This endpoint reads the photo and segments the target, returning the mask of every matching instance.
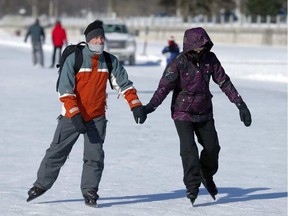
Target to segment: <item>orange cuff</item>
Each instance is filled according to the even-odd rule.
[[[138,97],[136,91],[137,93],[136,89],[131,89],[127,90],[124,94],[124,97],[125,99],[128,103],[131,109],[138,106],[141,106],[142,104]]]
[[[60,98],[60,101],[64,103],[64,105],[66,112],[66,116],[70,118],[79,113],[80,113],[80,111],[77,105],[76,98],[72,96],[66,96],[68,97],[64,97]]]

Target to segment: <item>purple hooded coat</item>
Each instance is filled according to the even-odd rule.
[[[244,102],[231,82],[229,77],[225,72],[219,61],[214,53],[210,51],[213,45],[211,40],[206,32],[203,28],[199,27],[197,28],[192,28],[185,31],[183,43],[183,52],[178,55],[166,68],[160,81],[158,87],[150,101],[150,104],[155,108],[159,106],[170,92],[173,91],[171,107],[171,114],[173,119],[177,120],[197,122],[201,122],[213,119],[212,96],[209,87],[210,78],[212,77],[213,81],[218,84],[221,89],[226,95],[232,103],[238,104]],[[190,51],[196,48],[206,48],[200,58],[196,59],[191,53]]]

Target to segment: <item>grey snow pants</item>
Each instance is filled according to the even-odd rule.
[[[46,153],[41,163],[37,173],[37,179],[33,185],[46,190],[51,188],[58,176],[61,168],[64,164],[73,146],[77,140],[80,134],[75,128],[70,119],[61,115],[58,118],[58,123],[51,146],[46,151]],[[90,190],[98,191],[98,188],[104,167],[104,156],[103,145],[105,138],[107,121],[105,116],[102,116],[85,123],[88,130],[84,137],[84,145],[83,166],[81,182],[81,188],[82,194]]]
[[[32,59],[33,65],[40,64],[42,66],[44,66],[44,58],[43,54],[42,43],[37,41],[33,41],[32,44]]]

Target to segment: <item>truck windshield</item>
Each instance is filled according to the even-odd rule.
[[[103,26],[104,28],[105,33],[111,33],[115,32],[119,33],[123,33],[127,34],[128,32],[128,31],[125,25],[113,24],[106,24]]]

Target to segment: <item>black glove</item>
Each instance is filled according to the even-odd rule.
[[[154,112],[152,111],[156,111],[155,110],[154,106],[150,103],[148,103],[148,104],[144,106],[145,113],[148,114]]]
[[[146,115],[145,110],[143,106],[141,106],[143,105],[132,108],[133,115],[136,123],[139,124],[137,123],[143,124],[145,121],[147,117],[147,113]]]
[[[87,132],[87,128],[84,122],[83,118],[79,112],[78,114],[77,114],[71,118],[72,122],[76,129],[79,133],[83,134]]]
[[[247,127],[251,125],[252,121],[250,112],[247,106],[243,101],[241,104],[237,104],[237,108],[238,106],[241,121],[243,122],[246,127],[247,125]]]

